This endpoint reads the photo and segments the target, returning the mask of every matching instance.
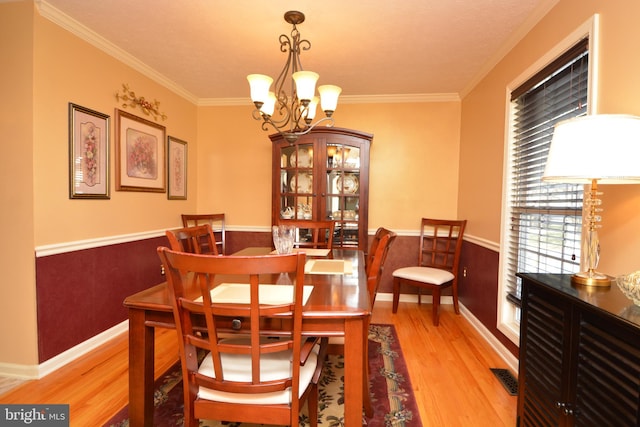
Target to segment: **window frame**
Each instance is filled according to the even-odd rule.
[[[598,51],[599,15],[595,14],[520,75],[506,87],[505,100],[506,111],[505,124],[505,136],[503,170],[503,178],[501,226],[501,254],[499,260],[499,270],[497,304],[497,329],[515,344],[519,345],[520,328],[518,307],[507,300],[509,289],[507,280],[508,266],[507,251],[509,250],[511,201],[510,194],[512,184],[513,128],[514,114],[511,102],[512,92],[534,76],[582,40],[588,38],[589,61],[588,68],[587,114],[595,114],[597,110],[597,92]]]

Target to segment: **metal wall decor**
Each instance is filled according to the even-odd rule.
[[[117,92],[115,96],[118,102],[122,102],[122,108],[133,107],[131,108],[139,107],[145,115],[151,115],[155,121],[159,117],[164,121],[168,116],[164,113],[159,111],[160,102],[156,100],[152,102],[141,96],[136,96],[135,92],[129,88],[128,84],[123,84],[121,93]]]

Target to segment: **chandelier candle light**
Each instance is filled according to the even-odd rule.
[[[586,221],[582,245],[582,264],[588,270],[572,275],[572,283],[581,285],[606,287],[610,286],[611,277],[596,271],[599,259],[600,251],[597,229],[601,227],[601,200],[597,197],[602,194],[597,189],[597,184],[640,184],[640,117],[628,115],[602,114],[583,116],[560,122],[555,128],[542,180],[566,183],[590,184],[590,190],[583,203],[585,211],[583,215]]]
[[[301,136],[309,132],[317,125],[322,122],[328,121],[328,126],[332,126],[334,122],[332,115],[336,108],[341,88],[333,85],[325,85],[317,87],[321,97],[315,96],[315,86],[319,76],[316,72],[303,70],[300,60],[300,50],[309,50],[311,46],[309,41],[301,38],[296,26],[305,20],[304,14],[297,11],[288,11],[284,16],[286,22],[293,25],[290,37],[284,34],[280,34],[280,50],[288,53],[288,59],[275,84],[275,92],[269,91],[273,80],[270,76],[259,74],[251,74],[247,76],[251,91],[251,98],[256,108],[253,112],[254,119],[262,121],[262,129],[266,131],[269,125],[282,135],[291,145]],[[326,116],[315,123],[311,124],[315,116],[317,105],[319,101]],[[291,85],[291,95],[287,95],[284,86],[289,81]]]

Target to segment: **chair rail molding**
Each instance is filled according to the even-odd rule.
[[[38,246],[35,248],[36,258],[41,257],[82,250],[136,241],[163,236],[165,235],[165,229],[157,230],[131,234],[102,237],[91,239],[74,241]]]
[[[155,230],[129,234],[103,237],[98,238],[58,243],[54,244],[37,246],[35,249],[36,257],[40,257],[94,248],[164,236],[167,229],[180,228],[175,226],[159,230]],[[500,244],[489,240],[472,235],[466,234],[463,239],[468,242],[473,243],[496,252],[500,252]],[[226,226],[227,232],[231,231],[238,232],[260,232],[271,233],[271,226]],[[409,236],[418,237],[420,234],[418,230],[393,230],[400,236]],[[376,229],[369,229],[367,234],[371,236],[375,234]]]

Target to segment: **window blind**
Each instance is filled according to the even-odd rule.
[[[541,181],[555,124],[563,120],[587,114],[588,72],[588,39],[584,39],[511,93],[511,101],[513,114],[512,129],[511,186],[509,190],[510,224],[507,254],[507,301],[520,306],[520,280],[514,275],[518,272],[574,273],[579,270],[583,195],[583,186],[578,184],[546,183]]]

